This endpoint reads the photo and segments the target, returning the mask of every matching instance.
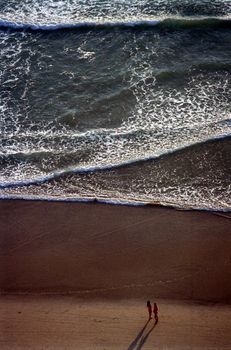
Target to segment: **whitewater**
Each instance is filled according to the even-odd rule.
[[[67,201],[99,201],[109,203],[136,205],[152,204],[169,205],[183,209],[198,209],[231,211],[231,159],[230,155],[231,137],[231,34],[231,1],[225,1],[162,1],[81,1],[37,1],[0,1],[0,38],[1,58],[0,81],[0,123],[1,131],[0,154],[0,198],[5,199],[25,199]]]

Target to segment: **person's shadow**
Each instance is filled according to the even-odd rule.
[[[131,350],[135,349],[136,346],[139,340],[142,336],[150,320],[149,319],[141,330],[136,337],[129,346],[127,350]]]
[[[143,346],[147,340],[150,334],[154,329],[158,322],[158,320],[156,320],[153,326],[145,336],[143,337],[142,338],[139,344],[136,349],[136,350],[140,350]]]

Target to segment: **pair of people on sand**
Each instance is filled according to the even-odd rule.
[[[149,316],[149,320],[153,319],[152,318],[152,311],[153,311],[154,317],[157,324],[158,321],[158,307],[156,303],[154,303],[153,310],[152,310],[152,307],[150,301],[147,301],[147,305]]]

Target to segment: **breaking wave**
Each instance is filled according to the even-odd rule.
[[[183,17],[152,19],[129,19],[125,21],[123,19],[119,19],[110,20],[104,19],[96,21],[87,21],[72,23],[35,23],[11,21],[5,20],[2,18],[0,18],[0,28],[9,28],[19,30],[24,30],[24,29],[48,31],[52,30],[75,29],[84,28],[88,29],[97,28],[111,28],[116,27],[135,28],[154,27],[166,29],[202,29],[200,28],[208,29],[231,28],[231,19],[227,16],[223,18],[208,17],[188,18]]]

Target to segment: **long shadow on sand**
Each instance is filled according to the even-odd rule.
[[[148,338],[150,334],[154,329],[158,322],[159,321],[156,321],[153,326],[145,336],[143,337],[142,338],[139,344],[136,349],[136,350],[140,350],[144,345]]]
[[[145,330],[150,320],[148,320],[145,324],[143,328],[141,330],[136,337],[129,346],[127,350],[131,350],[135,349],[136,346],[140,338],[142,337],[143,333]]]

